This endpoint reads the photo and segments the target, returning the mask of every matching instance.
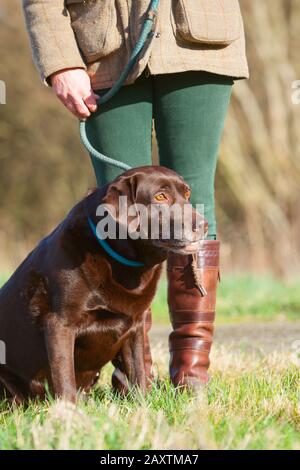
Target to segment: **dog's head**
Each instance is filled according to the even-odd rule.
[[[155,247],[166,251],[170,250],[185,254],[197,251],[200,243],[207,233],[207,223],[202,215],[193,208],[190,203],[190,189],[182,177],[172,170],[159,166],[144,166],[129,170],[125,172],[108,185],[105,197],[102,200],[102,208],[106,209],[110,215],[112,222],[116,222],[119,228],[118,233],[124,237],[125,233],[132,239],[140,239],[143,245]]]

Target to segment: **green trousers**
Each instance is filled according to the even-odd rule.
[[[99,106],[98,111],[87,121],[87,134],[95,148],[109,157],[125,162],[132,167],[152,164],[152,121],[154,123],[159,153],[159,163],[179,173],[191,187],[191,203],[204,205],[204,215],[208,222],[209,231],[207,238],[216,240],[217,236],[215,215],[214,182],[218,151],[233,84],[232,78],[199,71],[190,71],[177,73],[146,76],[144,72],[132,85],[123,86],[109,102]],[[119,169],[105,165],[92,157],[93,165],[99,187],[110,181],[123,171]],[[104,94],[106,90],[99,90],[98,94]]]

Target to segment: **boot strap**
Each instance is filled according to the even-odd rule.
[[[197,252],[197,265],[199,268],[214,267],[219,267],[219,254],[220,242],[216,240],[205,240],[201,248]],[[167,270],[178,269],[183,269],[190,264],[192,258],[192,254],[186,255],[181,255],[173,253],[168,254],[167,266]]]
[[[195,350],[205,352],[210,352],[212,342],[206,341],[200,338],[193,337],[189,337],[187,338],[173,338],[169,340],[169,351],[172,352],[179,350]]]
[[[187,323],[210,322],[214,322],[215,318],[215,312],[213,311],[203,312],[190,310],[180,309],[175,310],[177,311],[172,311],[171,314],[171,319],[172,323],[180,323],[184,324]]]

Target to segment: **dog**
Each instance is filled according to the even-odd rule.
[[[156,239],[131,237],[108,239],[105,246],[95,230],[97,219],[96,211],[99,206],[108,208],[105,214],[120,227],[118,201],[120,196],[127,196],[128,205],[135,205],[167,207],[176,202],[182,208],[189,204],[190,188],[178,174],[166,168],[157,166],[145,166],[126,171],[109,184],[93,190],[73,207],[67,216],[48,236],[43,239],[21,264],[0,291],[0,338],[6,346],[6,362],[0,366],[0,392],[18,404],[35,397],[44,397],[47,387],[53,395],[75,403],[78,391],[88,392],[96,382],[102,367],[121,352],[130,384],[138,386],[145,394],[146,384],[143,345],[144,312],[148,309],[155,294],[161,271],[169,250],[185,254],[196,251],[207,227],[205,219],[193,210],[193,221],[187,238],[175,239],[173,235],[166,239],[160,235],[163,218],[159,216],[159,235]],[[138,225],[137,221],[131,231],[137,231]],[[128,216],[127,221],[133,223],[134,219]],[[153,222],[149,214],[147,224]],[[104,220],[103,213],[99,220]]]

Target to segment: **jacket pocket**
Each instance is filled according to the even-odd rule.
[[[118,19],[117,10],[114,0],[65,0],[65,4],[70,16],[71,24],[78,46],[87,62],[91,62],[108,55],[120,48],[122,41],[122,36]]]
[[[172,8],[172,14],[171,14],[174,32],[177,38],[188,42],[212,44],[213,45],[228,45],[239,38],[241,34],[241,15],[238,0],[174,0]]]

